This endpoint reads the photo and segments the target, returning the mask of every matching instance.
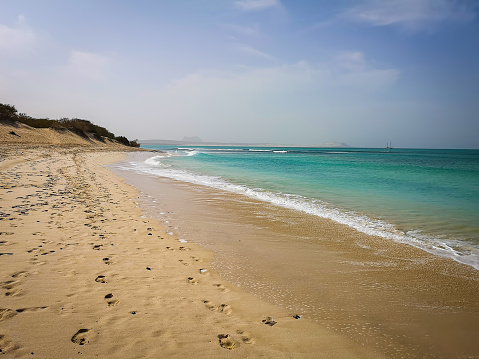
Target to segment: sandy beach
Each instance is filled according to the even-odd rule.
[[[156,220],[144,218],[138,204],[138,192],[102,165],[125,159],[125,153],[106,148],[65,146],[59,147],[3,144],[1,152],[0,174],[1,178],[0,262],[1,299],[0,310],[0,353],[7,357],[71,358],[77,356],[111,358],[180,358],[269,357],[380,358],[384,356],[339,333],[306,320],[293,318],[294,313],[260,299],[228,283],[211,268],[214,253],[195,244],[167,234],[168,229]]]
[[[0,353],[6,357],[67,358],[77,357],[98,358],[388,358],[478,358],[479,274],[474,269],[407,246],[364,235],[350,228],[253,201],[246,202],[230,194],[146,176],[122,174],[126,181],[106,166],[126,160],[129,149],[91,142],[80,144],[57,138],[55,147],[50,140],[38,146],[32,141],[9,143],[8,128],[2,128],[0,175]],[[129,156],[150,156],[138,152]]]
[[[191,239],[215,253],[214,268],[228,281],[262,299],[298,314],[321,328],[331,330],[355,341],[358,345],[369,348],[390,358],[460,358],[477,357],[479,353],[477,338],[479,334],[479,272],[471,267],[418,249],[409,245],[361,233],[351,228],[323,218],[271,205],[236,194],[151,175],[147,176],[130,171],[122,171],[122,163],[114,167],[130,184],[139,189],[142,208],[149,217],[162,219],[163,225],[183,238]],[[128,155],[133,162],[152,155],[138,153]]]
[[[479,7],[479,0],[357,0],[335,1],[253,0],[44,1],[34,0],[0,0],[0,358],[100,359],[479,359],[479,45]]]

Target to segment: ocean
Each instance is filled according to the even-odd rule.
[[[122,169],[158,176],[234,193],[271,204],[329,219],[356,229],[361,232],[408,244],[437,255],[451,258],[457,261],[479,269],[479,150],[376,149],[342,148],[270,147],[205,147],[141,146],[145,148],[165,152],[158,155],[153,154],[145,161],[131,161],[122,165]]]

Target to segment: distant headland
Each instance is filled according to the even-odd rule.
[[[163,139],[141,140],[137,141],[142,145],[184,146],[227,146],[270,147],[302,147],[339,148],[352,147],[345,143],[332,141],[320,144],[306,145],[301,145],[301,146],[290,144],[261,143],[233,142],[235,143],[221,142],[204,142],[201,138],[197,136],[191,137],[185,137],[181,140],[167,140]]]

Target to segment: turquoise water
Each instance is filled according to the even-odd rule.
[[[328,218],[355,228],[363,232],[398,241],[406,242],[439,255],[448,256],[479,269],[479,150],[442,150],[311,148],[206,147],[184,148],[161,146],[143,146],[167,152],[167,157],[154,157],[143,163],[133,164],[130,169],[233,192],[285,207]]]

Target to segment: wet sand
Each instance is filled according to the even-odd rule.
[[[408,245],[366,235],[328,220],[273,206],[237,195],[161,178],[121,171],[127,182],[139,189],[143,209],[150,217],[160,219],[169,230],[182,238],[196,242],[215,253],[214,269],[228,281],[259,298],[297,315],[321,328],[329,329],[389,358],[462,358],[479,357],[479,271],[448,259],[437,257]]]
[[[386,354],[367,343],[361,343],[334,329],[339,324],[333,316],[326,324],[317,322],[305,312],[297,313],[295,308],[276,304],[267,297],[263,299],[229,282],[224,278],[236,279],[224,269],[231,263],[223,260],[224,253],[211,251],[193,242],[194,236],[180,237],[172,233],[164,216],[158,220],[145,217],[138,205],[139,192],[102,165],[125,159],[125,153],[85,145],[82,149],[66,143],[62,147],[6,144],[0,147],[0,352],[6,358],[215,358],[385,358]],[[249,248],[257,248],[259,256],[264,252],[267,241],[254,241],[255,223],[249,223],[248,216],[238,218],[238,226],[229,228],[229,233],[247,236],[250,230]],[[189,195],[196,192],[173,186],[169,194],[174,205],[190,207],[193,212],[197,203],[189,203]],[[217,209],[226,214],[238,211],[238,205],[229,201],[214,202]],[[268,260],[263,261],[266,279],[277,272]],[[232,271],[241,279],[252,274],[254,268],[243,268],[243,272]],[[233,259],[238,247],[226,245]],[[218,225],[226,230],[229,225],[218,217]],[[205,238],[210,237],[209,225],[203,228]],[[285,242],[285,251],[292,246]],[[296,313],[304,316],[295,320]],[[185,229],[192,228],[185,222]]]

